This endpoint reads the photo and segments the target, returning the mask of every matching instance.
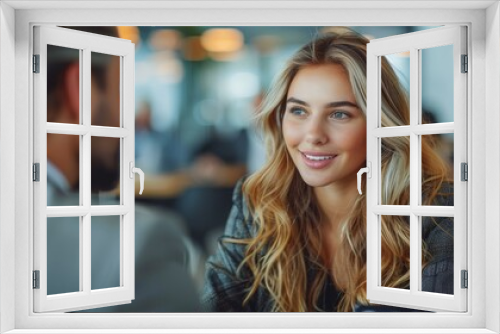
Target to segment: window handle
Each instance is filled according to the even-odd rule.
[[[139,168],[134,167],[134,162],[131,161],[129,164],[129,169],[130,173],[129,175],[131,179],[134,179],[135,175],[134,175],[135,173],[139,174],[140,180],[140,191],[139,193],[141,196],[144,188],[144,172]]]
[[[357,173],[357,187],[359,194],[362,194],[361,185],[361,177],[363,173],[367,173],[367,177],[370,178],[371,178],[371,162],[368,161],[367,163],[367,167],[363,168],[360,169]]]

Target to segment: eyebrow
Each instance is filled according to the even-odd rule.
[[[338,101],[336,102],[332,102],[327,104],[326,107],[332,107],[332,108],[336,107],[351,106],[349,107],[359,108],[357,105],[351,102],[347,101]],[[305,106],[309,106],[310,105],[301,100],[292,97],[286,100],[287,103],[291,103],[290,102],[298,104]]]

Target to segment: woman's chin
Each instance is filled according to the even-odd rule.
[[[308,186],[313,187],[322,187],[327,186],[334,182],[333,178],[317,177],[306,176],[302,175],[302,179]]]

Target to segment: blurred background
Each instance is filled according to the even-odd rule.
[[[204,260],[216,251],[217,240],[222,234],[231,206],[232,191],[238,179],[259,169],[266,157],[258,131],[253,127],[252,118],[262,98],[286,60],[302,46],[318,36],[329,31],[332,27],[287,26],[203,27],[128,27],[116,27],[120,38],[131,40],[136,45],[135,88],[135,137],[136,166],[144,171],[146,180],[144,194],[136,197],[136,226],[141,226],[143,220],[154,221],[145,233],[137,229],[136,242],[136,299],[131,304],[90,310],[90,312],[194,312],[198,310],[198,297],[203,285]],[[441,47],[428,50],[422,61],[422,109],[425,122],[453,122],[453,90],[452,47]],[[392,36],[427,29],[433,27],[350,27],[370,39]],[[409,88],[409,52],[388,56],[405,87]],[[434,138],[442,155],[452,161],[453,135]],[[101,202],[113,197],[113,192],[100,194]]]

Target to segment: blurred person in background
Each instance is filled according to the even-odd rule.
[[[139,200],[168,208],[178,214],[186,224],[187,230],[197,246],[205,250],[207,254],[212,252],[217,238],[222,231],[231,207],[231,199],[232,189],[236,183],[247,171],[248,140],[246,130],[234,131],[228,134],[220,134],[213,127],[205,140],[195,148],[191,148],[183,143],[175,129],[169,129],[161,132],[153,130],[151,122],[151,111],[150,104],[145,101],[140,104],[140,108],[136,118],[136,165],[141,166],[146,165],[144,171],[148,176],[145,181],[144,191]],[[140,187],[137,185],[136,195]]]
[[[199,273],[200,255],[193,246],[177,217],[163,212],[136,205],[135,212],[136,287],[134,300],[129,304],[90,310],[86,312],[190,312],[198,309],[198,287],[195,281]],[[80,119],[80,88],[78,52],[69,52],[64,48],[48,46],[48,62],[47,121],[78,124]],[[79,136],[47,134],[47,206],[79,205]],[[118,57],[101,57],[94,53],[92,63],[91,99],[92,123],[104,126],[119,126],[120,118],[120,63]],[[109,217],[92,217],[92,223],[100,222],[99,235],[92,234],[92,269],[92,284],[92,288],[119,286],[119,261],[113,261],[114,254],[109,254],[109,249],[117,249],[119,257],[119,239],[114,238],[119,231],[108,222]],[[119,142],[113,138],[93,137],[91,149],[92,205],[99,203],[97,193],[110,191],[115,188],[120,178]],[[48,224],[47,233],[53,242],[48,243],[47,255],[48,261],[48,294],[63,293],[68,280],[68,275],[57,275],[66,269],[60,264],[80,256],[69,252],[62,252],[67,224]],[[70,27],[74,29],[114,37],[118,36],[116,27]],[[107,200],[106,205],[120,204],[116,198]],[[72,278],[78,287],[79,276],[77,271]],[[118,244],[113,246],[114,239]]]
[[[224,226],[231,209],[232,190],[239,179],[247,173],[248,138],[245,130],[236,131],[226,134],[218,133],[213,127],[210,134],[206,140],[193,151],[191,161],[188,170],[192,182],[190,187],[180,196],[176,207],[187,223],[192,237],[200,246],[204,248],[207,254],[212,254],[215,250],[218,238],[223,231]]]
[[[141,101],[138,112],[136,116],[135,142],[136,148],[135,153],[137,166],[144,166],[143,171],[149,176],[145,179],[143,194],[139,200],[162,207],[174,208],[176,198],[192,185],[193,181],[190,173],[185,166],[189,150],[187,146],[181,141],[177,132],[173,129],[159,132],[153,129],[151,122],[151,104],[147,101]],[[139,195],[139,180],[136,180],[136,195]]]
[[[357,171],[366,165],[366,45],[369,40],[347,28],[339,28],[314,40],[300,49],[288,62],[264,101],[258,119],[266,141],[267,162],[260,170],[238,183],[233,194],[233,207],[216,254],[207,260],[205,286],[202,298],[203,310],[232,312],[255,311],[307,312],[316,311],[342,312],[359,311],[417,311],[409,309],[370,304],[366,296],[366,197],[356,192]],[[449,218],[429,219],[423,218],[422,225],[423,255],[422,291],[453,294],[453,220]],[[382,260],[381,285],[409,290],[409,222],[402,216],[383,216],[381,238]],[[382,182],[388,185],[380,193],[388,205],[402,205],[409,196],[409,161],[405,159],[410,143],[405,137],[390,137],[382,145]],[[428,144],[422,143],[423,205],[453,205],[453,190],[447,177],[447,165]],[[386,58],[382,57],[381,74],[382,126],[397,126],[409,124],[409,108],[406,94]]]

